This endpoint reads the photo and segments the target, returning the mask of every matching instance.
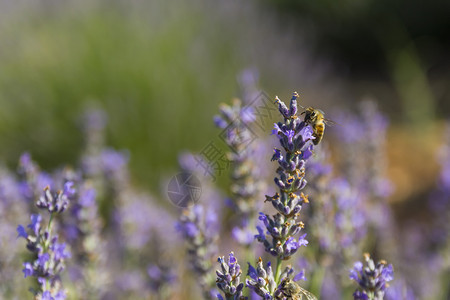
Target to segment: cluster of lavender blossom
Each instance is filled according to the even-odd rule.
[[[50,172],[43,171],[27,152],[20,157],[17,175],[5,168],[0,166],[0,246],[0,299],[35,299],[44,300],[77,299],[126,299],[132,297],[139,299],[153,296],[159,299],[170,297],[172,293],[168,288],[177,278],[176,266],[173,262],[174,251],[167,251],[168,245],[176,246],[174,218],[156,203],[153,196],[132,187],[127,166],[128,154],[104,146],[105,114],[99,110],[89,110],[83,119],[86,141],[85,150],[81,157],[79,168],[62,167]],[[172,228],[174,233],[168,234]],[[109,209],[104,209],[105,203]]]
[[[401,248],[394,238],[398,233],[393,212],[387,200],[393,186],[386,178],[386,139],[387,121],[372,102],[362,102],[359,116],[352,114],[338,121],[341,125],[337,130],[337,147],[331,147],[326,136],[320,144],[313,144],[316,134],[314,124],[303,118],[298,94],[294,93],[288,106],[277,97],[273,106],[283,120],[275,123],[270,138],[278,143],[270,154],[265,150],[270,143],[256,136],[254,125],[258,117],[251,101],[256,93],[254,78],[247,73],[241,80],[244,86],[243,101],[236,99],[229,105],[223,104],[214,120],[229,150],[226,156],[230,166],[230,177],[226,195],[201,174],[198,155],[185,153],[179,157],[180,171],[200,177],[202,191],[201,198],[184,208],[164,207],[155,196],[133,186],[128,166],[129,154],[105,146],[106,115],[100,110],[90,110],[83,118],[86,145],[77,168],[62,167],[51,172],[43,171],[27,152],[20,157],[17,175],[0,165],[0,299],[37,299],[42,300],[79,299],[241,299],[408,299],[425,298],[446,299],[445,276],[450,268],[449,257],[448,220],[450,192],[450,124],[438,156],[442,169],[437,185],[428,202],[428,209],[437,216],[427,227],[416,227],[405,234],[401,241],[407,248]],[[381,259],[377,263],[366,253],[362,262],[357,259],[367,251],[396,262],[396,280],[392,265]],[[267,185],[265,176],[275,164],[273,184]],[[331,163],[336,152],[347,153],[335,165]]]
[[[300,234],[306,225],[299,219],[303,204],[309,203],[309,198],[303,191],[307,185],[306,176],[306,165],[308,160],[316,154],[313,148],[314,130],[311,124],[302,120],[298,111],[298,94],[294,92],[289,107],[276,97],[276,102],[283,121],[275,123],[272,134],[277,136],[281,148],[275,148],[271,160],[278,163],[274,180],[278,191],[266,198],[264,202],[269,202],[276,211],[273,215],[259,212],[260,225],[256,226],[257,232],[254,236],[255,240],[262,244],[265,254],[275,258],[274,268],[269,260],[265,265],[261,256],[256,261],[256,268],[248,261],[247,279],[241,279],[243,271],[234,250],[230,252],[227,259],[223,256],[219,256],[220,269],[216,271],[216,287],[222,292],[216,295],[218,299],[257,299],[301,299],[302,295],[310,299],[317,299],[314,295],[295,283],[299,279],[306,280],[304,265],[299,262],[306,258],[295,259],[295,253],[303,246],[309,245],[305,234]],[[345,268],[358,254],[359,247],[354,247],[352,251],[346,251],[366,233],[363,224],[364,215],[357,208],[359,198],[345,181],[336,179],[330,186],[327,178],[325,182],[319,178],[331,173],[328,167],[317,162],[312,162],[313,170],[316,170],[315,179],[322,182],[322,186],[315,184],[317,197],[326,196],[319,206],[313,205],[317,209],[337,202],[341,210],[334,213],[337,224],[330,236],[320,238],[314,230],[315,238],[321,239],[321,251],[333,256],[340,264],[336,262],[334,266]],[[228,138],[226,142],[231,149],[229,156],[233,166],[231,174],[231,196],[235,204],[231,206],[233,215],[241,218],[250,219],[256,212],[246,209],[255,200],[254,181],[258,176],[252,175],[251,149],[248,145],[248,128],[254,119],[248,107],[243,107],[239,100],[234,100],[233,106],[221,105],[221,116],[215,116],[215,122],[218,127],[226,130]],[[200,222],[200,213],[194,218],[185,218],[200,208],[200,204],[196,204],[183,212],[181,227],[185,235],[190,232],[188,249],[193,263],[193,270],[200,278],[209,278],[209,284],[206,290],[204,280],[199,281],[204,291],[205,298],[210,299],[215,291],[211,279],[212,266],[199,270],[196,261],[201,260],[205,263],[205,257],[200,253],[213,253],[204,250],[207,227]],[[364,283],[372,280],[366,278],[368,273],[359,282],[352,271],[350,278],[360,283],[357,291],[353,294],[355,299],[382,299],[393,274],[392,264],[383,273],[383,284],[376,284],[377,293],[373,292],[374,287]],[[248,242],[245,251],[241,252],[247,259],[256,253],[264,254],[254,245]],[[330,223],[314,216],[310,216],[311,222],[319,228]],[[288,260],[301,267],[296,272],[291,264],[284,265]],[[191,240],[203,241],[196,246]],[[242,245],[241,239],[237,239],[237,245]],[[211,240],[207,249],[216,242]],[[386,265],[383,260],[377,267]],[[335,289],[334,296],[341,292]]]
[[[48,186],[44,189],[42,194],[36,203],[37,208],[47,211],[49,214],[47,226],[42,226],[42,214],[31,214],[31,223],[27,226],[29,233],[21,224],[17,228],[18,235],[27,241],[26,247],[33,255],[33,262],[25,261],[23,272],[25,278],[29,276],[36,277],[39,288],[36,290],[31,290],[37,299],[65,299],[66,294],[61,285],[60,279],[60,273],[65,269],[65,259],[70,258],[70,252],[67,251],[65,243],[58,243],[58,236],[54,232],[54,225],[53,221],[55,217],[65,211],[69,203],[69,199],[73,197],[75,193],[73,182],[69,181],[64,184],[64,191],[52,192]]]

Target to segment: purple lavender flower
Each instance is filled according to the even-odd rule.
[[[393,268],[391,264],[387,265],[385,261],[382,260],[375,265],[374,261],[370,257],[370,255],[366,253],[364,256],[366,265],[359,261],[354,264],[354,268],[350,270],[349,278],[358,284],[358,288],[353,295],[355,300],[357,299],[378,300],[383,300],[388,284],[393,278]]]
[[[162,294],[162,290],[168,290],[171,285],[175,284],[177,279],[177,275],[175,274],[173,269],[169,266],[164,264],[153,264],[148,267],[147,271],[148,277],[149,275],[150,286],[153,291]]]
[[[308,203],[308,197],[300,191],[306,186],[305,173],[305,162],[312,154],[312,147],[313,133],[312,128],[297,116],[297,102],[298,94],[294,92],[289,109],[277,96],[276,101],[280,112],[284,118],[284,123],[280,122],[276,123],[272,133],[276,135],[283,150],[275,148],[272,160],[278,162],[277,176],[274,180],[280,191],[273,196],[266,196],[266,202],[271,202],[277,213],[273,216],[263,213],[259,213],[259,219],[265,227],[257,226],[258,234],[254,237],[264,245],[266,251],[277,258],[275,275],[269,263],[266,271],[259,259],[257,272],[249,265],[249,278],[246,282],[248,287],[264,299],[281,299],[292,296],[293,291],[288,289],[295,287],[300,291],[304,291],[301,287],[291,281],[291,277],[298,279],[304,278],[304,272],[299,273],[298,276],[293,276],[294,270],[288,266],[282,273],[282,261],[290,259],[292,255],[296,253],[299,248],[308,244],[304,234],[298,238],[294,237],[305,227],[302,221],[296,221],[302,208],[302,203]],[[311,294],[312,299],[316,298]]]
[[[283,271],[280,271],[280,284],[277,285],[270,261],[264,268],[263,260],[260,257],[255,268],[249,263],[248,276],[250,277],[246,279],[246,286],[254,293],[258,295],[263,299],[292,299],[285,295],[292,293],[292,291],[285,289],[283,282],[293,282],[301,280],[306,280],[304,270],[303,270],[296,275],[294,270],[291,266],[287,266]],[[315,299],[317,298],[305,290],[304,291],[310,295],[309,299]],[[303,290],[295,282],[294,285],[299,290]]]
[[[217,239],[217,229],[215,213],[209,209],[205,211],[203,206],[199,204],[196,204],[185,209],[182,214],[179,221],[176,225],[176,229],[180,232],[187,244],[189,258],[191,266],[197,277],[197,281],[201,288],[205,299],[210,299],[212,295],[218,294],[214,290],[214,277],[212,271],[212,265],[211,260],[217,251],[216,247]]]
[[[205,204],[197,203],[183,210],[178,222],[175,226],[177,230],[183,237],[183,239],[187,245],[187,252],[191,267],[205,299],[216,299],[218,293],[215,282],[215,276],[212,263],[214,257],[217,257],[217,246],[220,221],[221,215],[217,213],[222,211],[222,202],[223,196],[212,186],[210,181],[201,181],[202,185],[202,198],[207,200]],[[179,156],[179,164],[182,172],[198,174],[197,164],[195,156],[190,153],[184,153]]]
[[[258,259],[256,270],[249,262],[248,265],[249,266],[247,275],[250,277],[246,279],[246,286],[258,295],[263,299],[273,299],[273,294],[276,290],[277,286],[270,262],[267,263],[265,268],[261,258]]]
[[[108,174],[112,174],[126,167],[127,164],[129,159],[128,154],[117,151],[113,149],[106,149],[102,151],[101,155],[101,159],[104,172]]]
[[[279,167],[277,171],[278,176],[274,180],[280,191],[273,196],[266,196],[266,202],[271,202],[277,213],[272,218],[268,215],[260,213],[259,219],[263,222],[266,232],[260,227],[258,228],[259,234],[255,236],[259,242],[263,243],[266,251],[278,258],[280,266],[282,260],[286,260],[297,251],[300,246],[308,244],[303,236],[297,240],[293,237],[299,233],[304,226],[303,222],[298,222],[297,218],[302,207],[302,203],[307,201],[307,196],[299,192],[306,186],[305,173],[305,161],[310,156],[312,135],[312,128],[300,120],[296,114],[297,112],[296,102],[298,94],[294,93],[291,101],[290,110],[281,100],[277,99],[280,113],[284,116],[284,123],[279,122],[275,124],[275,128],[273,132],[278,138],[283,150],[276,149],[272,160],[278,161]],[[276,279],[278,283],[280,273],[277,265]],[[266,234],[270,236],[271,240],[266,237]]]
[[[218,258],[218,262],[219,262],[221,266],[221,270],[216,270],[217,278],[216,283],[218,288],[224,293],[226,300],[235,300],[246,299],[242,294],[244,284],[240,282],[240,278],[242,271],[233,252],[232,251],[229,255],[228,261],[225,261],[225,258],[223,256]],[[220,296],[219,294],[219,299],[224,299]]]
[[[232,106],[221,104],[221,116],[214,116],[214,121],[219,128],[224,128],[225,141],[231,150],[228,154],[228,157],[231,162],[231,199],[237,225],[233,231],[233,236],[240,244],[248,247],[252,240],[246,238],[251,232],[250,228],[253,228],[257,209],[256,202],[262,188],[262,183],[254,178],[258,178],[256,171],[256,164],[253,159],[255,151],[256,141],[254,141],[255,135],[250,127],[255,120],[255,118],[252,107],[244,107],[240,100],[234,99]]]
[[[51,299],[65,299],[65,293],[61,285],[60,278],[60,274],[65,267],[65,260],[70,257],[70,253],[66,248],[66,243],[58,243],[58,236],[53,233],[53,220],[55,215],[63,212],[68,205],[68,195],[73,192],[73,187],[71,183],[67,183],[65,192],[60,191],[55,194],[48,188],[44,189],[43,195],[37,203],[37,207],[41,209],[45,209],[50,215],[46,226],[43,226],[43,220],[42,216],[37,214],[31,216],[31,222],[27,227],[28,233],[22,225],[17,227],[18,236],[24,238],[27,242],[27,249],[34,254],[34,262],[25,262],[23,272],[25,277],[31,276],[36,277],[39,284],[39,290],[31,290],[36,297]]]
[[[48,185],[44,190],[43,194],[36,203],[37,208],[46,209],[52,214],[53,212],[60,213],[64,211],[68,207],[69,201],[69,196],[74,194],[69,190],[61,191],[55,192],[57,193],[52,193]],[[67,183],[65,184],[73,185],[73,183]]]

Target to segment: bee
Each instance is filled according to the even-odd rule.
[[[321,140],[322,140],[324,133],[325,128],[325,124],[329,125],[333,125],[334,123],[333,121],[326,119],[325,120],[324,114],[325,115],[323,111],[319,109],[316,109],[312,107],[308,107],[302,114],[305,114],[304,122],[311,125],[313,129],[313,135],[315,138],[313,141],[314,145],[318,145]]]
[[[288,278],[284,278],[282,282],[281,283],[281,289],[280,289],[284,297],[289,300],[303,300],[303,296],[305,296],[307,300],[317,300],[317,297],[313,295],[313,294],[299,286],[298,284]]]

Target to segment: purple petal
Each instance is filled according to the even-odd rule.
[[[18,225],[17,229],[18,235],[18,237],[22,237],[26,239],[28,238],[28,234],[26,233],[25,229],[22,225]]]
[[[28,262],[24,262],[26,263],[23,263],[24,269],[21,271],[24,273],[24,277],[32,276],[34,271],[33,268],[32,264]]]

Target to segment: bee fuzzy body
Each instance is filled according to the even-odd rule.
[[[314,125],[313,126],[313,131],[314,131],[313,135],[315,138],[313,142],[315,146],[316,145],[322,140],[325,128],[325,125],[323,121],[322,123],[318,123]]]
[[[324,117],[324,113],[320,109],[316,109],[312,107],[308,107],[305,111],[304,113],[305,115],[304,122],[311,125],[313,129],[313,136],[316,138],[312,141],[314,145],[318,145],[321,140],[322,140],[324,133],[325,127],[325,123],[326,121]]]
[[[299,286],[298,284],[291,280],[287,278],[284,278],[281,284],[281,291],[283,295],[286,299],[293,300],[304,300],[302,299],[311,300],[317,300],[317,298],[313,294]]]

